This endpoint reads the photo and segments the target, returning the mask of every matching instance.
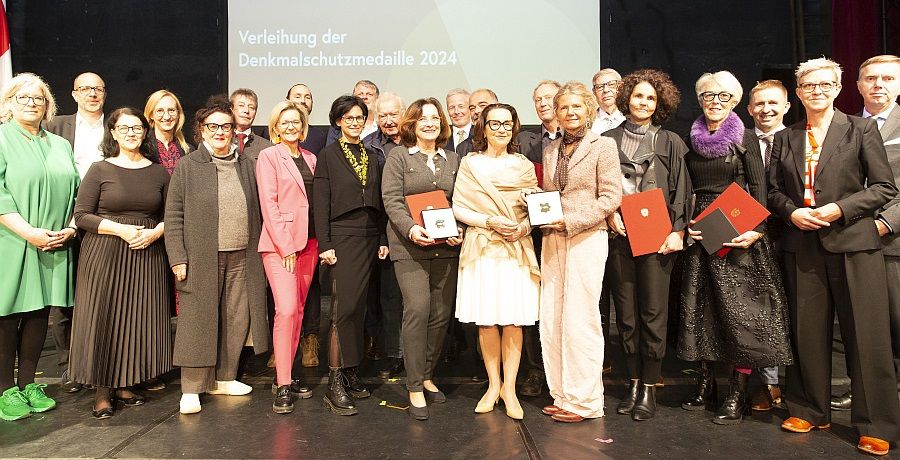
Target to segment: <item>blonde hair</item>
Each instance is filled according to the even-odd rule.
[[[295,110],[299,112],[302,125],[299,142],[305,141],[308,134],[309,125],[308,124],[308,114],[305,107],[292,101],[285,100],[277,103],[271,112],[268,121],[268,130],[271,141],[276,144],[281,143],[281,137],[275,130],[278,121],[284,112]]]
[[[12,104],[15,104],[14,97],[22,88],[30,86],[37,86],[40,90],[46,99],[44,114],[42,120],[46,122],[50,122],[56,114],[57,108],[54,96],[46,82],[36,74],[28,72],[18,74],[7,82],[2,89],[2,108],[0,108],[0,122],[6,122],[12,119]]]
[[[778,80],[771,79],[758,82],[750,91],[748,97],[751,101],[755,93],[767,89],[776,89],[783,93],[786,101],[788,96],[788,91],[782,82]]]
[[[591,127],[598,109],[599,104],[594,94],[589,90],[585,84],[577,81],[570,81],[563,85],[556,94],[553,99],[554,107],[559,107],[559,99],[566,95],[574,95],[579,96],[583,99],[587,112],[587,128]]]
[[[840,85],[843,70],[840,65],[834,61],[823,57],[808,60],[800,64],[795,71],[795,75],[798,85],[803,76],[812,72],[820,70],[830,70],[834,73],[836,83]]]
[[[171,97],[175,102],[176,107],[179,111],[178,118],[175,129],[175,139],[186,153],[188,149],[188,144],[184,136],[182,131],[186,118],[180,101],[175,94],[165,89],[160,89],[151,94],[146,101],[144,111],[144,116],[148,122],[150,128],[153,129],[155,126],[153,115],[157,105],[165,97]]]
[[[743,89],[737,78],[730,71],[720,71],[713,73],[705,73],[695,82],[695,91],[698,98],[710,84],[716,84],[732,94],[735,107],[739,103],[743,95]]]
[[[891,63],[895,64],[900,65],[900,57],[893,55],[879,55],[870,58],[865,61],[860,65],[859,70],[859,74],[861,75],[864,68],[870,65],[876,64],[887,63]]]

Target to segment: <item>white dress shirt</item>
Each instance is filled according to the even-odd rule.
[[[75,131],[73,151],[75,164],[81,178],[83,179],[91,165],[95,162],[103,160],[102,153],[100,147],[104,134],[104,116],[101,115],[100,119],[96,123],[92,123],[76,112],[75,121]]]
[[[611,114],[606,113],[601,107],[597,112],[597,116],[592,125],[591,130],[595,133],[599,135],[620,125],[625,120],[625,116],[617,109]]]
[[[421,151],[418,146],[413,146],[408,149],[410,155],[414,155],[421,152],[422,154],[426,156],[426,165],[431,169],[433,173],[436,173],[436,166],[434,162],[434,156]],[[445,151],[442,148],[437,148],[436,155],[440,155],[446,162],[447,158]]]
[[[471,122],[463,127],[459,128],[454,126],[452,128],[452,137],[451,137],[454,148],[458,146],[462,141],[468,138],[472,126]],[[462,132],[462,136],[460,138],[460,132]]]
[[[897,105],[896,101],[890,105],[888,109],[878,114],[872,114],[868,112],[864,107],[862,113],[862,118],[875,118],[877,125],[880,131],[886,120]]]
[[[762,131],[757,127],[754,128],[754,132],[757,137],[760,148],[760,152],[764,165],[765,163],[765,157],[767,146],[765,141],[760,137],[763,136],[769,135],[773,136],[780,131],[786,128],[783,123],[777,126],[771,131],[767,133]]]

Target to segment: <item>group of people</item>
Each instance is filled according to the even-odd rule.
[[[449,326],[454,320],[475,325],[489,385],[473,410],[490,413],[501,400],[509,418],[524,417],[515,386],[524,349],[528,372],[520,393],[537,396],[545,383],[554,402],[541,410],[555,421],[572,423],[604,416],[605,321],[598,306],[606,293],[615,309],[629,385],[615,411],[638,421],[654,418],[666,347],[670,291],[678,291],[677,356],[698,363],[698,386],[681,408],[712,411],[715,424],[738,424],[752,409],[767,410],[784,399],[790,415],[781,428],[798,433],[829,427],[832,324],[837,312],[852,385],[836,404],[849,404],[861,451],[884,455],[900,434],[895,362],[900,361],[900,266],[893,229],[898,227],[900,58],[884,54],[862,63],[857,84],[866,105],[858,117],[833,108],[841,86],[842,67],[826,58],[807,60],[796,69],[796,92],[805,113],[804,121],[785,128],[789,90],[778,80],[759,81],[749,92],[747,109],[756,126],[748,129],[734,111],[745,94],[741,83],[728,71],[703,74],[693,89],[702,113],[685,137],[662,128],[681,102],[681,93],[664,71],[643,68],[623,76],[606,68],[594,75],[592,89],[579,82],[540,81],[532,94],[540,128],[523,130],[516,110],[489,89],[449,91],[445,104],[430,96],[408,104],[365,79],[330,105],[328,132],[308,126],[314,98],[307,84],[295,84],[269,114],[266,133],[253,132],[257,95],[246,87],[208,100],[189,125],[176,95],[163,89],[150,95],[142,112],[126,106],[104,115],[105,85],[95,73],[78,75],[72,93],[80,109],[74,116],[55,117],[56,103],[47,85],[35,74],[19,74],[4,87],[0,150],[0,257],[9,262],[0,293],[0,417],[12,421],[56,406],[33,379],[53,308],[56,340],[65,351],[66,385],[95,387],[94,418],[112,417],[116,401],[135,406],[146,401],[133,387],[161,387],[158,377],[176,366],[181,367],[181,413],[199,413],[202,394],[247,395],[253,388],[238,380],[241,350],[274,351],[273,412],[292,413],[295,400],[313,395],[291,370],[299,347],[304,365],[318,365],[319,284],[333,296],[330,326],[324,337],[329,374],[323,404],[337,415],[357,414],[356,400],[370,395],[357,370],[379,334],[385,352],[406,370],[410,417],[427,420],[429,405],[448,401],[433,378]],[[734,183],[773,214],[711,254],[702,248],[694,219]],[[620,207],[624,195],[661,190],[673,227],[656,252],[634,257]],[[458,222],[457,235],[442,239],[430,235],[407,204],[408,197],[429,192],[443,196]],[[530,224],[525,197],[540,191],[558,191],[564,218],[541,226]],[[729,388],[719,399],[713,367],[717,361],[730,368]],[[764,384],[751,398],[746,387],[755,368]],[[785,392],[778,383],[778,366],[787,366]],[[382,325],[372,326],[373,304],[379,304]],[[179,313],[173,348],[169,316]],[[193,145],[182,134],[190,127]]]

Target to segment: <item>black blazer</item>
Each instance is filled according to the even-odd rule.
[[[379,232],[381,236],[381,245],[388,245],[385,233],[387,220],[384,213],[381,192],[381,174],[377,165],[377,152],[370,148],[366,148],[369,159],[365,188],[361,184],[338,142],[324,146],[319,156],[314,176],[313,190],[315,227],[320,253],[334,248],[331,238],[335,224],[340,227],[340,222],[354,211],[367,207],[374,208],[380,215]],[[354,229],[362,232],[366,229]]]
[[[60,136],[69,141],[74,149],[75,127],[75,122],[76,114],[72,114],[70,115],[62,115],[54,117],[52,121],[45,124],[45,129],[52,133]]]
[[[319,152],[323,149],[326,143],[326,139],[325,128],[320,126],[309,126],[307,137],[301,143],[301,147],[309,151],[318,156]]]
[[[451,127],[451,136],[448,140],[446,145],[443,149],[450,151],[456,151],[456,146],[454,146],[454,139],[452,135],[453,131],[453,127]],[[460,144],[471,138],[474,131],[474,124],[470,127],[467,138],[463,140]]]
[[[816,201],[819,206],[834,202],[841,208],[844,217],[816,231],[823,247],[834,254],[878,249],[882,247],[873,220],[876,212],[898,194],[882,140],[875,121],[847,115],[836,110],[822,145],[814,189]],[[803,205],[806,133],[806,121],[802,120],[775,135],[769,178],[769,208],[784,220],[788,228],[783,238],[785,251],[794,252],[798,250],[802,231],[791,224],[790,214]]]
[[[519,146],[519,153],[523,154],[527,158],[534,163],[542,164],[543,147],[542,142],[540,128],[538,132],[527,130],[520,131],[516,140]]]

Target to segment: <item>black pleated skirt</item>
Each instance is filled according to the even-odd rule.
[[[71,378],[80,383],[116,388],[130,386],[160,375],[172,369],[172,352],[170,314],[172,300],[167,259],[162,237],[144,250],[131,250],[125,241],[116,236],[87,233],[82,243],[78,268],[69,370]],[[106,217],[116,222],[153,228],[157,223],[151,219],[130,217]]]

